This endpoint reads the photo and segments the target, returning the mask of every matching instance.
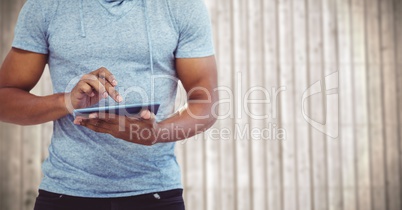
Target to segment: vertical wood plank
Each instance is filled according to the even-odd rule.
[[[3,61],[5,57],[5,41],[4,36],[5,32],[4,21],[6,18],[6,14],[7,14],[4,10],[5,1],[1,1],[0,4],[0,12],[1,10],[0,17],[0,27],[1,31],[0,36],[0,60],[3,64]]]
[[[383,112],[382,101],[381,60],[381,56],[380,52],[381,42],[379,4],[377,0],[368,0],[366,3],[366,24],[367,46],[368,83],[369,103],[369,113],[370,137],[371,156],[372,192],[371,200],[373,204],[373,209],[378,210],[387,209],[386,199],[385,180],[385,175],[384,142]]]
[[[397,101],[397,81],[395,53],[395,30],[393,10],[393,0],[379,0],[380,5],[381,23],[380,33],[381,35],[381,62],[383,91],[382,96],[382,102],[384,109],[384,130],[385,134],[384,136],[386,177],[386,197],[387,209],[392,210],[396,210],[401,209],[401,203],[400,198],[401,194],[400,189],[401,191],[400,177],[401,177],[399,165],[399,140],[400,142],[398,131],[398,116],[394,114],[398,112]]]
[[[186,187],[185,185],[186,191],[186,205],[188,209],[202,210],[205,209],[204,187],[203,164],[204,137],[204,134],[201,134],[186,140],[185,144],[186,156],[185,154],[186,164],[185,181]]]
[[[352,0],[351,2],[352,34],[353,51],[352,55],[353,59],[354,96],[355,100],[354,101],[356,109],[354,111],[355,134],[356,148],[356,167],[357,187],[357,207],[361,210],[371,210],[371,181],[370,170],[371,172],[370,163],[370,147],[368,119],[368,94],[367,90],[368,86],[367,81],[367,77],[366,40],[365,27],[366,23],[365,16],[365,4],[364,0]]]
[[[3,155],[5,164],[4,171],[4,180],[5,182],[3,186],[4,194],[3,206],[5,210],[17,209],[21,209],[22,205],[22,184],[21,180],[22,176],[21,151],[22,153],[21,142],[21,126],[19,126],[3,123],[2,126],[4,134],[2,141],[6,149]],[[10,49],[13,38],[14,27],[21,7],[18,1],[2,1],[2,26],[1,31],[3,34],[2,41],[3,45],[1,50],[4,57]]]
[[[264,16],[263,20],[264,48],[264,65],[266,69],[264,72],[264,79],[267,88],[271,88],[271,105],[266,107],[266,112],[270,114],[271,118],[266,121],[267,124],[278,125],[279,111],[280,111],[279,102],[276,92],[280,88],[279,77],[279,59],[278,55],[279,51],[278,22],[278,9],[276,0],[263,1]],[[282,200],[283,202],[282,192],[281,188],[282,184],[281,167],[282,169],[281,158],[281,148],[282,140],[274,140],[272,141],[268,141],[266,147],[267,154],[266,155],[266,173],[267,199],[266,204],[268,210],[279,210],[283,209]]]
[[[353,106],[351,101],[350,90],[351,82],[350,75],[351,71],[350,66],[350,47],[348,21],[347,11],[343,11],[343,8],[338,8],[336,3],[341,4],[345,7],[349,6],[345,1],[323,0],[323,41],[324,65],[323,74],[325,83],[321,90],[325,93],[324,98],[324,114],[326,118],[324,121],[327,126],[327,131],[331,132],[326,137],[327,164],[328,200],[328,209],[334,210],[338,210],[342,209],[343,200],[342,193],[342,180],[341,153],[341,145],[348,141],[349,149],[353,151],[353,139],[348,134],[352,133],[353,129],[346,130],[342,130],[342,137],[340,138],[336,135],[339,128],[339,108],[346,110],[350,110]],[[328,91],[336,91],[339,85],[343,88],[346,97],[340,96],[336,93],[331,93]],[[339,104],[339,98],[345,99],[346,103]],[[341,82],[338,81],[338,74],[341,74]],[[341,121],[345,120],[341,116]],[[341,18],[338,22],[338,17]],[[348,179],[353,179],[353,176]],[[344,77],[347,77],[344,81]],[[350,116],[348,119],[352,119]],[[346,21],[341,20],[346,19]]]
[[[0,122],[0,167],[4,169],[0,171],[0,209],[6,209],[6,202],[5,198],[6,196],[6,184],[7,180],[5,167],[6,169],[8,162],[8,161],[6,157],[6,148],[7,143],[6,138],[5,123]],[[3,3],[1,2],[0,2],[1,5]]]
[[[353,104],[357,102],[354,99],[354,81],[356,80],[353,76],[352,52],[353,48],[351,26],[351,2],[348,0],[338,1],[337,7],[338,33],[339,42],[338,46],[339,52],[339,72],[340,80],[339,87],[340,109],[340,131],[342,170],[343,207],[343,209],[348,210],[357,209],[356,172],[355,158],[356,156],[355,141],[356,139],[354,133],[354,113],[357,108]]]
[[[205,154],[204,158],[205,164],[204,170],[205,176],[204,181],[205,179],[205,195],[206,203],[205,209],[212,210],[220,208],[220,176],[221,178],[220,171],[220,152],[219,154],[220,148],[220,139],[215,136],[211,135],[211,131],[210,132],[206,132],[205,139],[204,138],[205,144]],[[219,122],[213,126],[210,130],[221,132],[220,131],[220,127]]]
[[[4,7],[4,1],[0,1],[0,60],[2,64],[5,56],[4,50],[5,52],[4,40],[3,35],[4,37],[4,33],[3,31],[5,30],[3,24],[5,17],[6,12],[5,14],[3,7]],[[5,167],[7,163],[5,156],[6,147],[5,136],[4,123],[0,122],[0,167]],[[5,193],[5,185],[6,179],[5,174],[5,170],[0,170],[0,209],[5,209],[5,199],[4,201]]]
[[[234,51],[234,67],[236,88],[235,92],[236,104],[236,122],[235,126],[239,128],[241,135],[248,126],[249,122],[248,117],[244,110],[242,101],[246,90],[249,88],[248,79],[248,66],[249,62],[247,58],[249,53],[248,38],[247,1],[237,0],[233,0],[233,34],[235,50]],[[245,209],[251,209],[251,192],[250,162],[250,141],[247,131],[245,136],[235,136],[236,141],[235,148],[236,166],[235,164],[236,184],[236,207],[238,210]]]
[[[323,103],[325,99],[325,85],[323,88],[323,58],[322,21],[322,0],[308,0],[308,15],[309,23],[308,21],[309,39],[309,81],[311,86],[317,82],[321,82],[321,93],[310,97],[308,104],[310,112],[309,114],[310,118],[323,125],[325,121],[324,105]],[[320,131],[314,128],[311,128],[312,154],[312,170],[314,205],[314,210],[326,210],[328,207],[328,195],[326,167],[327,158],[326,157],[326,144],[324,134]],[[308,95],[312,94],[311,90],[307,91]]]
[[[310,147],[311,149],[310,140],[309,127],[302,114],[305,110],[302,110],[302,96],[304,92],[308,87],[308,75],[307,68],[308,64],[307,43],[307,13],[306,8],[307,6],[306,1],[293,0],[293,23],[294,61],[294,75],[295,85],[294,92],[295,98],[294,105],[296,110],[297,110],[295,114],[296,118],[295,138],[297,158],[297,169],[298,209],[312,209],[312,192],[310,154],[311,156]]]
[[[280,122],[279,127],[283,127],[286,131],[286,139],[281,143],[283,165],[282,169],[283,183],[283,198],[286,198],[283,203],[283,209],[289,210],[293,210],[297,209],[296,194],[296,166],[295,143],[295,126],[294,122],[295,118],[294,95],[295,88],[294,86],[293,43],[292,34],[293,30],[292,5],[292,1],[288,0],[280,0],[278,2],[279,46],[279,51],[280,83],[280,87],[286,87],[286,92],[279,95],[280,103]]]
[[[395,0],[394,3],[394,15],[395,39],[396,51],[397,71],[398,95],[398,106],[399,110],[401,109],[402,105],[402,70],[401,72],[402,66],[402,1],[399,1]],[[402,113],[400,110],[399,112],[399,119],[398,123],[399,123],[398,129],[399,133],[399,140],[402,138]],[[400,170],[399,173],[402,173],[402,143],[399,141],[399,166]],[[400,176],[400,183],[402,183],[402,176]],[[398,200],[402,200],[402,196]]]
[[[21,126],[12,125],[8,124],[3,124],[4,126],[5,133],[3,141],[5,141],[6,146],[7,150],[4,154],[6,158],[5,176],[5,180],[4,191],[5,191],[4,198],[4,209],[21,209],[22,202],[22,175],[21,152],[22,151],[21,144]]]
[[[220,157],[219,153],[220,149],[220,138],[209,134],[212,132],[207,132],[205,136],[204,169],[205,182],[205,186],[204,195],[206,200],[205,209],[209,210],[218,209],[220,208],[220,184],[219,180],[221,176],[220,175]],[[218,39],[216,32],[218,28],[217,13],[218,9],[216,3],[213,1],[206,1],[207,6],[210,13],[214,35],[214,42],[217,43]],[[220,131],[220,122],[218,122],[209,130],[214,131]],[[218,54],[219,52],[217,49],[216,51]]]
[[[41,140],[42,136],[41,133],[40,125],[24,127],[22,131],[22,153],[21,157],[22,161],[22,197],[20,201],[23,210],[32,210],[34,206],[36,196],[41,177]],[[34,88],[33,94],[37,92],[37,88]]]
[[[249,49],[248,58],[249,62],[248,67],[250,72],[248,78],[249,86],[243,100],[248,104],[244,104],[244,108],[250,119],[250,151],[251,187],[251,210],[265,210],[265,186],[261,184],[265,182],[265,161],[263,157],[265,152],[264,148],[269,140],[269,136],[265,136],[262,132],[264,128],[268,127],[265,123],[266,116],[265,109],[267,98],[269,101],[269,94],[267,94],[264,82],[264,78],[260,74],[264,71],[263,58],[263,49],[261,44],[262,40],[262,28],[259,27],[262,21],[262,0],[251,0],[246,2],[248,3],[248,21],[249,19],[248,29],[249,33],[248,38],[248,43]],[[256,135],[252,135],[253,131],[255,131]],[[250,100],[254,100],[256,101],[248,102]]]
[[[219,113],[223,118],[218,121],[221,134],[223,134],[224,130],[230,132],[228,134],[221,136],[223,137],[220,141],[220,150],[219,154],[220,158],[220,190],[220,208],[215,209],[236,209],[235,168],[235,162],[234,151],[235,147],[234,124],[235,111],[234,108],[234,94],[235,88],[234,79],[233,52],[234,48],[233,41],[234,43],[232,31],[233,30],[232,7],[232,0],[222,0],[220,1],[214,1],[218,8],[217,21],[218,28],[217,26],[215,33],[217,33],[219,40],[217,44],[219,79],[219,89],[220,101],[224,102],[219,105]]]

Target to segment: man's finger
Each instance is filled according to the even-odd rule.
[[[121,116],[110,113],[102,112],[98,112],[100,113],[93,113],[89,114],[88,118],[89,120],[98,121],[98,123],[107,124],[118,124]]]
[[[123,101],[123,98],[113,86],[108,83],[105,83],[106,90],[108,94],[112,98],[117,102],[119,103]]]
[[[91,119],[99,118],[98,117],[98,113],[92,113],[90,114],[89,114],[88,118]]]
[[[77,116],[74,120],[74,124],[79,125],[80,125],[84,118],[83,118],[79,116]]]
[[[151,119],[152,115],[150,111],[148,110],[142,110],[140,114],[140,117],[143,119],[147,120]]]
[[[85,83],[88,85],[95,91],[99,93],[101,98],[106,98],[107,96],[107,91],[104,85],[98,78],[94,76],[89,74],[90,75],[84,75],[81,80],[79,85],[81,86],[81,90],[86,86],[81,83]]]
[[[105,80],[113,86],[117,86],[118,83],[116,79],[112,73],[107,69],[103,67],[99,68],[98,70],[94,71],[94,74],[101,79]]]
[[[123,99],[122,97],[111,83],[104,78],[106,78],[108,77],[103,75],[98,77],[100,78],[98,79],[99,83],[101,83],[105,90],[104,97],[110,96],[112,98],[117,102],[119,103],[123,101]]]
[[[78,84],[78,88],[80,93],[83,94],[85,94],[90,97],[94,97],[95,95],[94,91],[91,85],[84,81],[80,81]]]
[[[90,73],[89,75],[91,75],[96,78],[97,81],[104,86],[105,91],[103,92],[102,93],[103,98],[107,98],[105,97],[109,96],[119,103],[123,101],[123,99],[122,97],[115,88],[115,87],[117,84],[117,82],[113,74],[110,73],[110,71],[103,67],[95,71]]]

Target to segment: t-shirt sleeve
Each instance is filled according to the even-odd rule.
[[[175,52],[175,58],[186,58],[203,57],[210,56],[214,54],[214,48],[213,43],[211,21],[206,6],[202,0],[186,0],[184,1],[176,1],[179,2],[185,2],[176,8],[177,16],[176,22],[179,32],[179,36],[178,45]]]
[[[48,54],[47,31],[47,26],[48,24],[45,17],[45,11],[46,5],[41,4],[42,1],[34,0],[28,0],[24,5],[19,15],[15,30],[13,43],[12,44],[13,47],[33,52],[44,54]]]

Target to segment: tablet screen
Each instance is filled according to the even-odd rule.
[[[74,117],[79,116],[87,116],[92,113],[102,112],[115,114],[118,115],[128,115],[139,114],[140,111],[144,109],[150,110],[152,112],[156,115],[158,111],[160,104],[129,104],[125,105],[110,106],[100,107],[95,107],[79,109],[74,110],[73,115],[74,113]]]

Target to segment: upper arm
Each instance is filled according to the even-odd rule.
[[[182,83],[187,93],[192,93],[188,95],[190,100],[195,99],[203,99],[201,100],[211,99],[213,103],[213,101],[217,101],[218,99],[217,91],[215,91],[217,84],[217,70],[215,58],[214,56],[207,56],[209,57],[195,58],[180,58],[176,59],[176,68],[178,76]]]
[[[40,78],[44,70],[45,66],[47,62],[47,55],[21,50],[16,48],[12,48],[5,59],[0,69],[0,88],[17,88],[22,90],[29,91],[36,85]]]
[[[213,92],[217,85],[217,74],[212,35],[211,23],[208,12],[203,0],[195,0],[191,1],[181,0],[175,0],[170,2],[172,3],[172,11],[173,15],[176,19],[176,23],[179,34],[179,39],[175,53],[176,63],[176,69],[178,76],[187,92],[190,100],[195,99],[206,99],[217,100],[217,94]]]
[[[15,30],[15,35],[12,45],[13,47],[8,54],[3,63],[0,70],[0,88],[16,88],[29,91],[36,85],[42,74],[47,61],[48,48],[47,37],[47,30],[50,19],[49,12],[53,1],[39,0],[28,0],[25,3],[19,15]]]

